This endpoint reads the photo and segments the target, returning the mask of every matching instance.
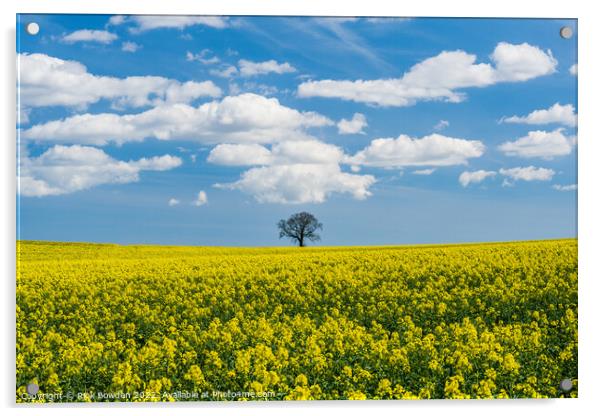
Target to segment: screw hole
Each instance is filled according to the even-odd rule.
[[[560,32],[560,36],[565,39],[569,39],[572,37],[573,33],[573,29],[567,26],[565,26],[561,28]]]
[[[34,22],[31,22],[26,25],[26,32],[30,35],[37,35],[39,32],[40,28],[38,24]]]

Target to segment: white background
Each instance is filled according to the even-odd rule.
[[[2,311],[0,341],[2,352],[0,372],[1,402],[6,414],[35,415],[45,414],[70,415],[143,414],[147,415],[182,414],[249,414],[254,415],[277,414],[331,414],[339,412],[350,415],[374,412],[399,415],[404,413],[480,415],[535,414],[559,415],[600,413],[601,380],[601,320],[600,299],[602,278],[600,236],[601,191],[599,183],[602,150],[600,128],[602,113],[600,79],[602,72],[600,53],[601,49],[602,15],[595,7],[595,1],[561,1],[551,0],[538,2],[521,0],[487,1],[453,0],[417,0],[393,5],[391,0],[340,1],[282,0],[225,0],[215,1],[169,0],[155,4],[139,0],[105,0],[101,2],[64,0],[41,1],[27,0],[4,0],[0,3],[2,36],[0,60],[1,82],[0,116],[2,127],[0,162],[2,201],[0,205],[2,225],[1,249],[2,279],[0,307]],[[425,401],[417,402],[403,401],[283,403],[199,403],[107,405],[80,406],[76,405],[48,405],[42,408],[15,404],[15,204],[16,198],[15,101],[15,16],[17,12],[28,13],[182,14],[257,14],[377,16],[510,17],[579,18],[579,193],[579,398],[559,400]]]

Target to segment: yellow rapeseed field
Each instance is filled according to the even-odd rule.
[[[18,241],[16,398],[18,402],[75,401],[260,400],[577,397],[577,240],[567,240],[436,246],[292,248],[227,248],[136,246]],[[569,393],[558,388],[562,379],[571,379],[574,387]],[[32,382],[39,386],[38,395],[28,395],[25,387]]]

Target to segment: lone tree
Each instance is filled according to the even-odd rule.
[[[316,231],[322,229],[322,225],[312,214],[305,212],[301,212],[293,215],[287,220],[281,219],[277,225],[280,231],[279,236],[280,238],[285,237],[289,238],[294,242],[298,243],[299,247],[304,247],[306,240],[313,241],[320,241],[320,236]]]

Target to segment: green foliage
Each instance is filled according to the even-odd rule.
[[[17,311],[17,401],[44,401],[23,396],[27,383],[38,382],[41,393],[86,393],[72,399],[81,401],[112,400],[93,395],[98,392],[143,392],[147,394],[126,400],[174,400],[168,393],[179,391],[209,392],[201,400],[233,399],[210,394],[214,391],[275,392],[269,400],[548,397],[577,396],[576,386],[569,394],[559,391],[560,380],[570,378],[577,387],[577,240],[552,241],[445,246],[314,248],[266,248],[256,249],[132,246],[18,242]]]

